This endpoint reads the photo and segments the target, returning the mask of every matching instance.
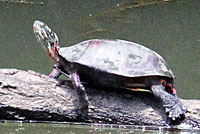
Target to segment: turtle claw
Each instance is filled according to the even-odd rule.
[[[185,119],[185,115],[183,114],[179,115],[176,119],[175,117],[169,118],[168,117],[169,123],[169,125],[177,125],[181,124],[181,122]]]
[[[177,98],[176,103],[178,103],[173,106],[163,106],[167,109],[166,110],[168,117],[170,120],[172,124],[181,124],[179,123],[185,119],[185,115],[187,111],[186,107],[181,103],[180,99],[176,97]]]

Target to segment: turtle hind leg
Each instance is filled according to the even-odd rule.
[[[151,88],[154,95],[155,96],[160,99],[167,114],[168,118],[170,121],[170,123],[175,124],[180,124],[181,121],[184,120],[185,116],[185,114],[187,111],[186,107],[184,106],[178,97],[168,93],[168,92],[165,91],[165,87],[161,84],[159,85],[152,85],[152,87]]]
[[[77,110],[78,115],[85,116],[87,116],[88,112],[88,110],[89,102],[88,97],[86,93],[85,89],[80,80],[79,76],[77,72],[73,72],[72,74],[71,72],[71,79],[73,86],[77,93],[79,102]]]

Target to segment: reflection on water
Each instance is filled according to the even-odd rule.
[[[123,125],[107,125],[89,124],[73,123],[75,124],[65,123],[60,123],[56,122],[52,123],[35,123],[37,122],[33,123],[13,122],[3,121],[0,124],[0,128],[1,126],[0,133],[3,134],[37,134],[86,134],[117,134],[121,133],[126,134],[135,134],[148,133],[148,134],[152,133],[161,134],[161,133],[168,134],[172,133],[175,134],[183,134],[196,133],[199,131],[195,130],[191,130],[187,129],[183,130],[174,129],[158,127],[150,126],[135,126],[131,125],[127,126]]]
[[[118,0],[84,1],[78,0],[74,1],[58,0],[60,1],[48,0],[33,0],[34,3],[30,4],[21,4],[0,1],[0,68],[16,68],[26,70],[34,70],[42,73],[49,74],[54,63],[43,50],[35,38],[32,29],[32,25],[35,20],[40,20],[46,23],[56,32],[59,38],[61,46],[69,46],[84,40],[94,38],[102,38],[123,39],[133,41],[144,45],[154,50],[164,57],[173,71],[177,78],[175,82],[180,97],[187,98],[200,99],[199,95],[200,93],[199,86],[200,74],[199,70],[200,66],[199,62],[200,56],[199,52],[200,48],[200,22],[200,5],[199,0],[181,0],[173,2],[164,2],[157,4],[151,4],[144,6],[139,6],[131,0]]]

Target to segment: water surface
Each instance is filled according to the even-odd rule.
[[[75,124],[67,123],[60,123],[56,122],[52,123],[36,123],[32,123],[14,122],[4,121],[0,123],[0,128],[1,126],[0,133],[3,134],[142,134],[140,133],[149,134],[173,134],[185,134],[198,133],[198,130],[186,130],[188,129],[183,130],[164,128],[160,127],[148,126],[136,126],[110,125],[105,125],[89,124],[73,123]]]

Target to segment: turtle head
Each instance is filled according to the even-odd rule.
[[[50,56],[57,62],[58,62],[59,58],[59,47],[58,42],[59,44],[58,38],[56,34],[57,33],[52,32],[50,28],[44,23],[40,21],[38,21],[36,20],[33,25],[33,30],[35,35],[38,40],[42,45],[45,49],[49,55]]]

